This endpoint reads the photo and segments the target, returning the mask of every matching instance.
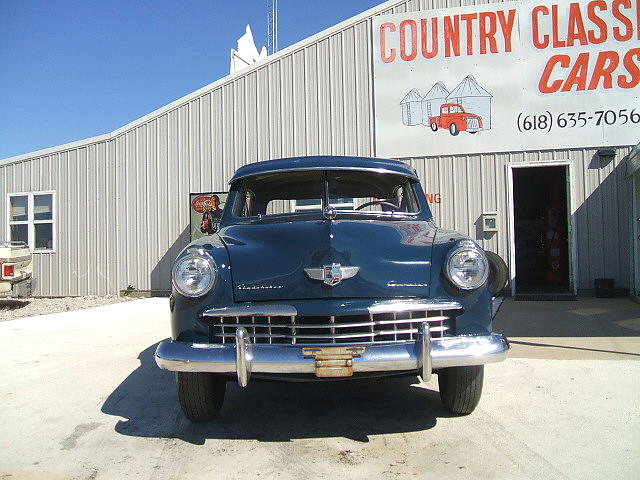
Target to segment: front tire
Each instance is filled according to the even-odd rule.
[[[176,377],[178,396],[180,405],[185,416],[192,422],[201,422],[210,420],[216,417],[223,404],[226,387],[226,380],[223,376],[210,373],[194,372],[176,372]]]
[[[453,136],[457,136],[459,133],[459,129],[457,125],[458,124],[452,123],[449,127],[450,134]]]
[[[446,409],[457,415],[468,415],[475,409],[478,404],[481,397],[482,391],[484,371],[484,365],[473,366],[453,367],[442,369],[438,372],[438,380],[440,395],[442,401]]]

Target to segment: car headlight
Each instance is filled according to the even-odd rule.
[[[173,268],[172,275],[173,284],[177,291],[181,294],[188,297],[197,297],[201,296],[207,292],[214,286],[216,279],[216,271],[215,264],[212,258],[205,254],[200,254],[190,253],[176,262]]]
[[[445,272],[450,281],[456,286],[461,289],[470,290],[476,289],[483,285],[487,280],[489,272],[489,265],[486,257],[479,248],[478,249],[472,241],[462,241],[460,245],[449,253],[445,268]]]

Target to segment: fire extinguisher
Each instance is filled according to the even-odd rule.
[[[545,209],[545,214],[544,218],[545,230],[544,242],[545,250],[545,279],[547,283],[557,285],[562,284],[566,277],[567,260],[566,237],[566,223],[564,219],[565,212],[559,198],[559,191],[556,185],[551,185],[550,190],[549,201]]]

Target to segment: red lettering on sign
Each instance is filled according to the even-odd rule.
[[[619,58],[617,53],[613,51],[601,51],[598,55],[590,83],[589,84],[589,90],[593,90],[597,88],[601,78],[603,79],[603,87],[609,89],[613,87],[612,76],[619,63]]]
[[[498,53],[497,43],[495,36],[497,31],[496,14],[493,12],[481,12],[479,15],[479,26],[480,54],[487,54],[487,42],[489,45],[489,51],[492,53]]]
[[[405,61],[411,61],[415,59],[417,55],[417,23],[413,20],[403,20],[400,24],[400,56]],[[409,46],[407,46],[407,26],[409,29]]]
[[[564,68],[568,68],[571,63],[571,58],[566,55],[554,55],[549,60],[546,65],[539,82],[539,89],[541,93],[555,93],[562,87],[562,80],[556,80],[551,83],[549,81],[552,73],[556,65],[559,65]]]
[[[444,17],[444,32],[445,52],[445,56],[449,57],[453,55],[460,56],[459,18],[459,15],[454,15],[452,24],[451,16]]]
[[[565,47],[567,43],[563,40],[560,40],[559,35],[558,12],[558,5],[552,5],[552,35],[553,41],[552,43],[554,48],[558,48]]]
[[[535,47],[539,49],[546,49],[549,45],[549,36],[545,34],[540,40],[539,14],[545,15],[549,15],[549,9],[545,6],[536,6],[532,11],[532,24],[533,42]]]
[[[425,194],[427,199],[428,203],[436,204],[440,204],[442,200],[440,191],[437,193],[429,193]]]
[[[640,68],[638,64],[640,57],[640,48],[634,48],[626,52],[623,57],[621,53],[612,50],[602,51],[595,55],[585,52],[578,54],[574,61],[569,55],[555,55],[550,58],[541,76],[538,87],[541,93],[555,93],[559,91],[568,92],[574,90],[579,91],[614,88],[614,82],[621,88],[629,89],[634,88],[640,83]],[[622,66],[627,72],[615,74]]]
[[[570,5],[568,25],[567,46],[574,46],[577,40],[582,45],[587,45],[588,43],[580,6],[578,3],[571,3]]]
[[[395,32],[396,28],[395,24],[389,22],[385,22],[380,27],[380,53],[382,61],[386,63],[389,63],[394,61],[396,57],[396,48],[391,48],[389,53],[387,53],[386,46],[387,39],[386,38],[386,34],[387,30],[390,32]]]
[[[477,19],[478,15],[475,13],[470,14],[462,14],[460,17],[462,21],[466,23],[466,45],[467,55],[473,55],[473,20]]]
[[[632,38],[633,34],[633,25],[630,19],[619,10],[623,7],[627,9],[631,8],[631,0],[614,0],[612,7],[612,12],[613,16],[623,24],[626,28],[625,33],[621,33],[621,29],[617,26],[613,28],[613,35],[616,40],[621,41],[626,41]]]
[[[437,55],[438,51],[438,19],[434,17],[435,18],[431,18],[431,49],[429,50],[427,46],[427,19],[421,19],[421,39],[422,53],[423,57],[428,59],[433,58]]]
[[[618,86],[622,88],[635,88],[640,82],[640,69],[637,62],[640,60],[640,48],[635,48],[628,51],[624,57],[623,62],[624,66],[631,75],[631,78],[621,74],[618,78]],[[635,63],[633,57],[637,58]]]
[[[585,90],[587,82],[589,57],[589,53],[580,53],[567,78],[562,89],[563,92],[571,91],[574,85],[576,86],[578,91]]]
[[[505,44],[505,52],[512,52],[511,38],[513,29],[515,23],[516,15],[516,10],[512,8],[509,12],[508,17],[505,18],[504,10],[498,11],[497,15],[503,35],[504,40]]]
[[[607,3],[603,0],[596,0],[589,3],[587,15],[590,21],[598,27],[600,35],[596,36],[594,30],[588,30],[588,39],[590,44],[599,44],[605,42],[607,39],[607,23],[596,13],[595,9],[597,8],[601,11],[607,11]]]

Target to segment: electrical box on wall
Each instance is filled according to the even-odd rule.
[[[489,212],[484,212],[482,215],[483,221],[482,219],[482,224],[483,232],[498,232],[498,215],[497,211],[491,211]]]

